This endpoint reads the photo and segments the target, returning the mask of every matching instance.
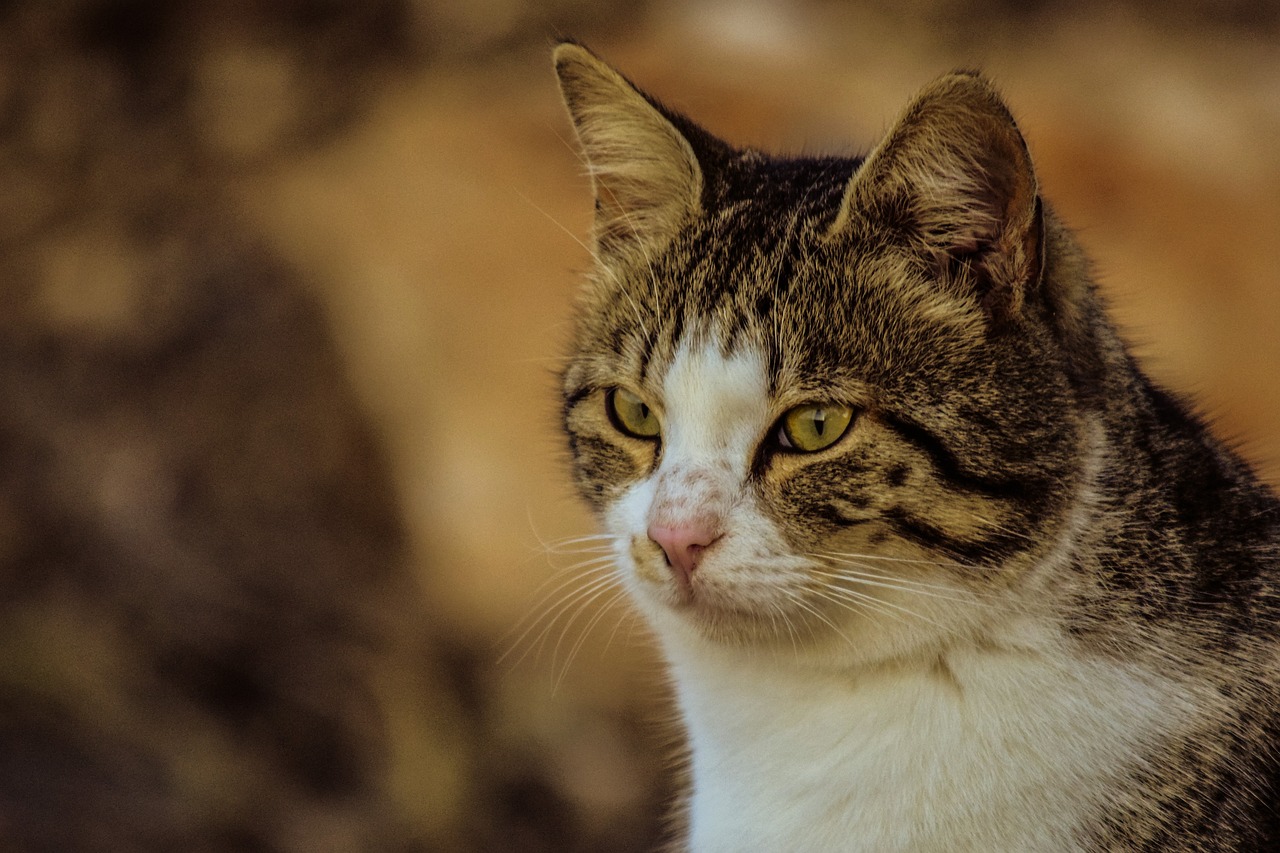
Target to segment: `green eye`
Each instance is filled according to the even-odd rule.
[[[786,449],[804,452],[815,452],[831,446],[846,432],[853,417],[852,407],[839,404],[807,404],[795,408],[784,414],[777,436],[778,443]]]
[[[639,438],[653,438],[659,435],[661,427],[653,410],[637,396],[621,388],[615,388],[608,393],[607,406],[610,417],[616,428],[625,434]]]

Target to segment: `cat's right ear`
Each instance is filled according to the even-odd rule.
[[[1043,214],[1035,174],[1025,141],[1001,98],[983,77],[963,71],[943,77],[923,89],[851,179],[832,233],[839,233],[861,216],[891,225],[893,233],[929,261],[940,279],[976,299],[996,319],[1016,315],[1039,282],[1043,265]]]
[[[646,256],[667,243],[681,227],[699,213],[704,179],[703,170],[689,141],[667,115],[620,74],[578,43],[566,42],[556,46],[552,57],[563,97],[582,148],[595,193],[595,250],[602,260],[639,254]]]

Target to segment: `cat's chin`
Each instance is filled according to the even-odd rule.
[[[789,643],[791,635],[803,633],[793,627],[790,634],[787,628],[777,620],[762,619],[758,614],[698,601],[692,601],[674,607],[668,606],[668,612],[703,640],[739,646],[744,645],[770,646],[785,641]]]
[[[649,590],[648,600],[660,621],[675,623],[706,641],[736,645],[770,646],[783,645],[793,650],[799,646],[822,645],[831,631],[829,622],[816,620],[811,612],[779,602],[759,601],[714,588],[698,588],[691,589],[664,588],[660,590]]]

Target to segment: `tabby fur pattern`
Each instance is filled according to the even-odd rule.
[[[578,489],[612,537],[617,564],[668,659],[689,744],[689,783],[677,848],[695,851],[1259,851],[1280,849],[1280,572],[1280,504],[1186,404],[1145,377],[1107,316],[1077,242],[1042,198],[1026,144],[1002,99],[981,75],[955,72],[924,87],[867,157],[779,157],[730,146],[651,98],[579,44],[561,43],[553,60],[596,192],[595,265],[580,296],[571,355],[563,372],[563,413]],[[854,420],[836,443],[809,454],[787,447],[778,427],[788,412],[812,403],[850,406]],[[641,400],[662,426],[656,437],[631,435],[610,410],[616,388]],[[686,561],[662,535],[694,535]]]

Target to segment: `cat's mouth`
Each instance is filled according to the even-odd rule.
[[[708,565],[685,577],[659,557],[636,562],[636,574],[652,602],[714,634],[726,629],[737,636],[788,633],[788,625],[794,630],[797,622],[804,621],[804,607],[797,606],[794,598],[781,589],[777,579],[767,580],[764,571],[720,565]]]
[[[767,601],[714,588],[696,589],[663,596],[667,610],[691,626],[706,639],[723,643],[762,645],[785,643],[790,647],[806,645],[824,633],[818,625],[812,624],[805,609],[788,606],[786,599]]]
[[[759,605],[753,607],[751,603],[741,600],[730,592],[705,584],[698,584],[689,586],[677,585],[664,591],[664,603],[673,610],[693,618],[734,619],[752,619]]]
[[[636,536],[631,541],[630,555],[636,575],[653,596],[662,604],[678,612],[696,615],[704,612],[721,614],[741,610],[745,615],[747,611],[732,602],[730,592],[722,583],[716,583],[713,576],[709,580],[705,553],[699,562],[704,563],[674,561],[669,553],[650,538]],[[710,574],[716,575],[714,567]]]
[[[661,551],[642,540],[632,542],[631,555],[635,575],[648,598],[711,636],[730,636],[738,640],[795,635],[802,626],[805,634],[813,634],[808,617],[818,610],[812,605],[806,607],[798,590],[792,590],[784,579],[799,568],[790,564],[776,565],[778,559],[727,564],[720,553],[709,553],[704,563],[689,571],[673,565]]]

